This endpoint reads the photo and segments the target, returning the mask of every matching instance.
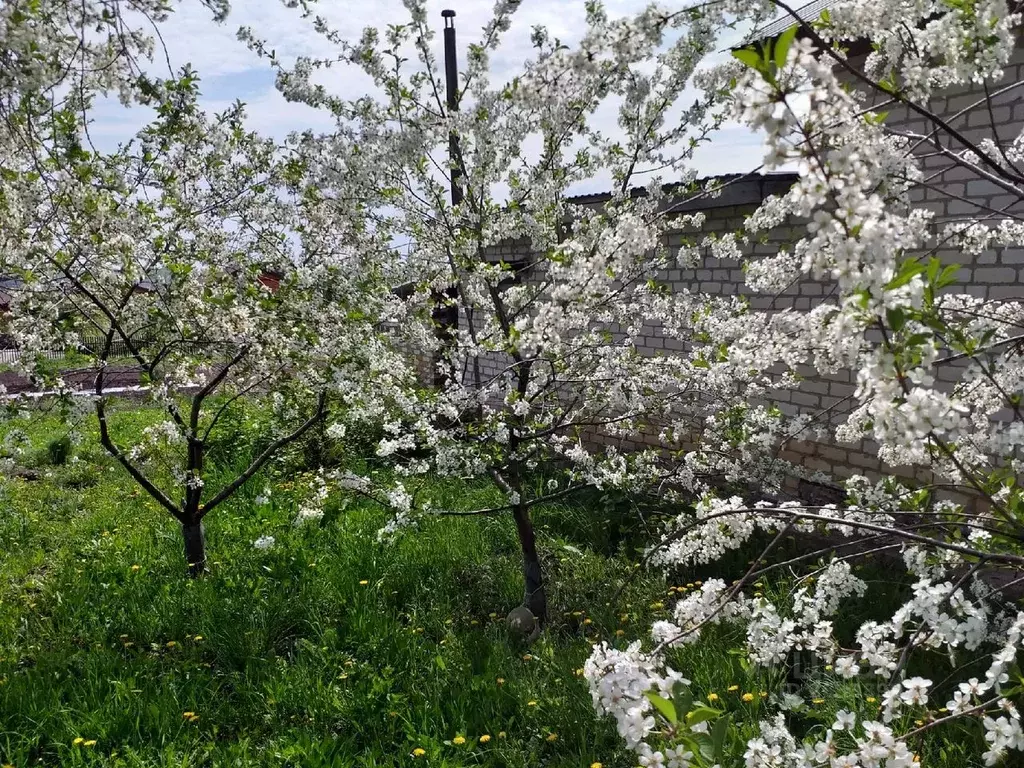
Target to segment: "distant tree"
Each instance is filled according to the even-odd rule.
[[[726,6],[696,17],[688,10],[664,11],[653,7],[629,20],[613,20],[598,3],[589,3],[581,41],[569,47],[539,27],[532,32],[534,55],[515,76],[493,83],[492,58],[513,22],[519,2],[498,2],[480,40],[473,43],[457,91],[458,110],[449,110],[423,2],[408,2],[409,21],[380,32],[371,28],[353,45],[321,21],[320,30],[340,46],[340,57],[372,76],[376,91],[352,102],[340,99],[316,80],[316,73],[333,62],[303,59],[287,69],[251,31],[242,35],[279,67],[278,84],[284,96],[328,110],[338,119],[337,133],[308,143],[359,147],[333,168],[360,175],[373,228],[411,246],[401,265],[407,287],[405,320],[394,332],[406,345],[438,360],[437,386],[403,402],[404,414],[388,423],[377,454],[393,458],[404,476],[396,487],[371,491],[397,514],[383,532],[389,535],[422,515],[511,515],[522,548],[526,629],[548,615],[544,576],[530,510],[587,488],[651,489],[669,478],[697,488],[703,478],[722,473],[726,464],[753,472],[754,451],[742,456],[706,453],[703,462],[686,465],[683,452],[654,448],[630,452],[599,446],[594,439],[637,440],[652,432],[672,447],[700,434],[723,406],[719,376],[702,354],[651,356],[640,342],[646,326],[659,326],[667,337],[692,346],[719,319],[746,328],[741,301],[666,291],[659,281],[666,269],[693,259],[711,243],[699,230],[703,215],[680,215],[677,204],[715,193],[695,185],[687,160],[726,117],[724,86],[694,96],[686,88],[694,69],[732,27]],[[491,479],[505,500],[492,509],[442,510],[417,488],[426,477],[480,475]],[[741,390],[751,397],[777,384],[757,366],[734,367],[724,385],[731,400]],[[571,199],[575,184],[596,179],[615,188],[602,206],[585,206]],[[699,231],[682,251],[665,248],[664,233],[688,225]],[[538,468],[568,466],[570,479],[537,481]],[[599,109],[614,114],[614,133],[598,128]],[[497,247],[518,240],[521,258],[501,255]],[[776,330],[768,328],[759,354],[768,354]],[[684,181],[664,190],[662,173]]]
[[[317,194],[301,156],[245,129],[241,104],[212,117],[198,108],[198,76],[189,69],[157,79],[138,66],[154,43],[131,25],[117,2],[46,2],[8,3],[0,13],[0,36],[5,42],[0,73],[0,273],[17,281],[3,325],[19,344],[24,372],[65,399],[93,407],[102,445],[158,504],[181,522],[189,571],[195,576],[205,569],[204,517],[223,503],[283,448],[324,418],[329,397],[357,415],[377,371],[398,382],[402,369],[377,331],[392,301],[384,272],[364,255],[381,253],[359,219],[352,204]],[[208,486],[207,448],[231,403],[249,395],[263,396],[274,407],[273,432],[245,467],[217,487]],[[125,362],[138,372],[147,394],[167,412],[166,421],[148,428],[140,444],[123,444],[110,421],[110,405],[121,389],[109,373],[114,362]],[[115,90],[123,102],[153,109],[156,117],[132,139],[112,151],[99,151],[89,141],[90,108],[96,95]],[[88,399],[83,400],[50,368],[42,367],[43,351],[77,350],[84,353],[93,376]],[[132,10],[162,19],[166,3],[130,3]],[[262,280],[268,263],[282,273],[274,291]]]

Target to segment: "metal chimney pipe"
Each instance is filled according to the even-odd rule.
[[[434,385],[442,390],[451,382],[457,380],[457,371],[451,359],[444,362],[446,351],[452,347],[459,323],[459,310],[455,300],[458,294],[457,286],[453,284],[443,289],[437,289],[433,292],[434,306],[432,313],[436,335],[442,346],[434,361],[435,369]],[[458,111],[458,70],[454,21],[455,11],[447,8],[441,12],[444,20],[444,32],[443,37],[445,53],[446,99],[449,115]],[[454,129],[449,135],[449,164],[451,201],[454,207],[463,201],[463,190],[458,181],[461,177],[459,137]]]
[[[446,95],[447,107],[450,113],[457,112],[459,107],[458,80],[458,68],[456,46],[456,36],[454,23],[455,11],[450,9],[441,11],[444,22],[443,34],[445,57]],[[457,132],[452,131],[449,136],[449,149],[451,188],[451,198],[453,206],[459,204],[463,199],[463,190],[458,181],[462,174],[458,166],[460,157],[459,138]]]

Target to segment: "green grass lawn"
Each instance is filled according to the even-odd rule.
[[[19,767],[31,765],[193,766],[204,765],[560,765],[621,764],[613,728],[594,719],[585,683],[576,675],[594,639],[627,625],[607,602],[630,566],[626,560],[547,541],[554,623],[541,641],[526,649],[508,638],[503,616],[520,598],[518,546],[511,521],[501,519],[441,520],[384,545],[375,540],[386,513],[354,498],[327,526],[295,528],[287,487],[278,483],[278,502],[257,512],[251,498],[264,486],[261,480],[208,519],[209,577],[186,580],[178,525],[137,490],[125,473],[99,452],[88,434],[76,460],[62,466],[41,466],[42,478],[4,481],[0,530],[0,761]],[[25,420],[35,453],[45,455],[45,442],[60,431],[54,421]],[[637,580],[623,600],[646,606],[664,592],[659,580]],[[456,490],[464,503],[488,499],[489,490],[467,486]],[[269,551],[254,550],[252,540],[269,533],[278,543]],[[118,414],[142,427],[151,413]]]
[[[659,575],[635,570],[634,542],[622,534],[614,513],[593,499],[539,511],[538,521],[551,589],[551,624],[537,643],[527,648],[508,637],[503,617],[520,600],[519,552],[513,524],[505,518],[438,519],[406,533],[393,544],[377,543],[376,532],[387,516],[370,502],[333,496],[324,525],[295,528],[294,465],[282,465],[252,482],[206,520],[211,573],[198,581],[185,579],[180,530],[96,445],[88,420],[74,457],[66,465],[46,465],[47,443],[63,433],[53,418],[30,415],[16,423],[32,444],[19,463],[40,463],[38,479],[7,478],[0,490],[0,764],[15,766],[470,766],[634,766],[611,722],[596,720],[580,668],[597,639],[622,644],[644,637],[653,617],[667,617],[672,593]],[[693,680],[694,692],[729,710],[750,734],[757,725],[762,690],[777,690],[781,681],[741,663],[742,634],[716,635],[679,653],[673,664]],[[840,706],[870,712],[872,690],[832,682],[807,691],[821,698],[802,715],[807,729],[824,728]],[[468,483],[431,487],[434,500],[465,508],[495,502],[490,487]],[[958,745],[945,739],[921,747],[948,766],[968,765]],[[117,413],[119,430],[140,430],[157,416],[143,408]],[[268,482],[275,488],[273,505],[257,506],[253,500]],[[276,546],[261,552],[251,543],[263,534],[275,536]]]

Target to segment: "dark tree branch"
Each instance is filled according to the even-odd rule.
[[[179,508],[137,468],[131,462],[121,449],[117,447],[110,437],[103,399],[97,399],[96,404],[96,409],[100,432],[100,441],[103,446],[128,472],[138,484],[177,519],[183,523],[187,522],[185,516]]]
[[[265,449],[263,453],[254,460],[245,471],[224,487],[208,502],[199,507],[198,514],[200,519],[228,498],[240,487],[252,477],[279,449],[299,438],[318,421],[323,417],[326,411],[326,391],[319,394],[316,412],[293,432],[278,439]]]

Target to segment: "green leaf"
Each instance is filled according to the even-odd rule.
[[[954,264],[944,268],[938,278],[937,283],[937,288],[945,287],[955,282],[956,282],[956,276],[960,269],[960,265]]]
[[[894,307],[886,311],[887,320],[890,326],[894,331],[898,332],[904,327],[906,320],[906,315],[902,308],[898,307]]]
[[[893,290],[907,284],[917,275],[925,271],[926,266],[916,259],[908,259],[902,263],[896,276],[886,284],[885,290]]]
[[[756,50],[749,48],[746,48],[732,51],[732,56],[752,69],[761,70],[762,57]]]
[[[781,68],[785,65],[788,52],[795,38],[798,27],[794,24],[782,33],[777,40],[775,44],[774,55],[774,61],[777,67]]]
[[[702,740],[700,743],[699,754],[709,762],[714,759],[714,752],[713,745],[710,740]]]
[[[690,711],[693,705],[693,695],[689,688],[681,683],[677,683],[674,689],[673,701],[677,712],[680,717],[685,718]]]
[[[725,741],[727,735],[730,722],[730,717],[728,713],[716,721],[711,730],[711,736],[714,753],[714,758],[719,761],[722,760],[723,756]]]
[[[655,693],[648,691],[646,695],[653,705],[665,718],[670,723],[675,725],[678,720],[675,707],[672,702]]]
[[[909,336],[906,340],[906,345],[909,347],[915,347],[926,343],[932,339],[931,335],[924,333],[916,333]]]
[[[698,706],[691,711],[687,716],[686,720],[688,725],[692,726],[702,722],[710,720],[715,718],[722,714],[720,710],[705,706]]]

